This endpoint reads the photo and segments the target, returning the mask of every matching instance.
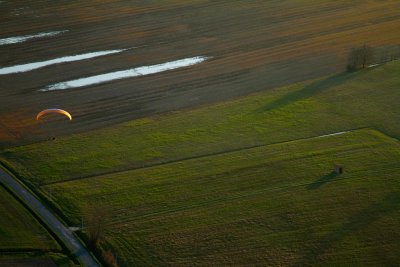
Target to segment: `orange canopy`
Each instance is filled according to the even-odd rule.
[[[43,110],[37,114],[36,119],[37,120],[39,120],[41,116],[42,116],[49,113],[54,113],[64,115],[68,117],[70,121],[71,119],[72,121],[72,116],[67,111],[60,109],[52,108],[54,109],[47,109]]]

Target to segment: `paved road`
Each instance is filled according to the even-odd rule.
[[[34,211],[41,216],[41,217],[47,224],[52,230],[62,241],[79,260],[82,263],[86,266],[90,267],[95,266],[99,266],[97,262],[80,242],[67,227],[50,212],[37,198],[28,191],[19,183],[15,179],[2,169],[0,167],[0,181],[6,185]]]

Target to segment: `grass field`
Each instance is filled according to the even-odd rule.
[[[35,252],[30,252],[18,253],[12,252],[14,253],[2,253],[0,256],[0,267],[54,267],[58,266],[59,267],[78,267],[78,265],[75,265],[68,256],[60,253],[44,253],[46,254]]]
[[[393,62],[383,66],[356,73],[345,73],[325,78],[305,84],[297,84],[268,92],[256,94],[230,102],[193,110],[176,112],[166,116],[157,116],[129,122],[105,129],[67,137],[59,140],[3,150],[0,155],[21,172],[27,182],[38,185],[149,165],[181,159],[223,152],[257,145],[274,143],[326,134],[364,127],[376,128],[391,136],[400,137],[400,111],[396,108],[400,95],[399,62]]]
[[[315,264],[323,266],[335,266],[348,264],[361,266],[372,265],[392,265],[399,262],[400,191],[399,180],[400,143],[373,130],[359,130],[339,135],[308,139],[258,147],[234,152],[97,177],[45,186],[44,191],[51,192],[54,199],[66,216],[76,223],[80,222],[81,212],[91,206],[108,211],[105,217],[106,230],[103,246],[112,248],[117,254],[122,266],[143,265],[244,265],[248,263],[285,266]],[[345,174],[336,177],[332,172],[334,163],[345,166]]]
[[[43,227],[20,203],[1,186],[0,189],[0,215],[0,231],[1,235],[0,244],[0,249],[33,249],[54,250],[61,249],[48,232]]]
[[[0,45],[0,68],[103,50],[133,48],[118,54],[56,65],[29,72],[0,76],[0,161],[15,171],[23,182],[46,199],[70,225],[80,224],[90,210],[101,213],[105,229],[100,245],[101,250],[114,252],[121,266],[269,265],[277,266],[397,266],[400,261],[400,142],[400,60],[352,73],[343,73],[350,48],[368,44],[377,50],[375,61],[385,61],[393,51],[400,54],[400,4],[398,0],[374,1],[324,1],[320,0],[250,1],[163,0],[157,1],[82,0],[72,1],[29,0],[25,1],[0,1],[0,38],[54,31],[65,31],[60,35],[13,45]],[[16,200],[0,187],[0,265],[25,264],[72,266],[71,261],[47,232]],[[42,93],[38,91],[51,84],[94,75],[161,63],[194,56],[210,56],[206,62],[189,68],[69,90]],[[65,109],[72,113],[74,120],[33,120],[39,110],[54,107]],[[344,166],[344,174],[338,175],[332,172],[335,163]]]
[[[221,265],[254,263],[289,266],[308,265],[333,266],[350,264],[358,266],[375,265],[392,266],[399,262],[400,187],[398,182],[399,176],[400,145],[396,138],[400,137],[398,102],[400,95],[399,62],[392,62],[382,66],[354,73],[343,73],[302,84],[297,84],[215,105],[132,121],[101,130],[60,138],[56,140],[2,150],[1,157],[21,175],[27,183],[46,194],[50,201],[74,224],[79,223],[87,207],[95,206],[108,212],[104,219],[107,226],[102,244],[102,248],[114,250],[121,265]],[[344,165],[345,174],[337,176],[332,173],[334,164]],[[323,137],[319,136],[338,132],[344,133]]]
[[[32,266],[38,264],[37,266],[63,266],[75,266],[69,257],[63,254],[60,246],[37,220],[6,190],[0,185],[0,266]]]
[[[352,48],[366,43],[376,48],[400,45],[399,0],[372,1],[322,0],[251,1],[237,0],[234,4],[229,0],[209,1],[205,0],[187,1],[170,0],[156,1],[135,0],[131,1],[110,0],[61,2],[47,0],[5,1],[0,3],[0,38],[54,31],[68,31],[55,37],[39,39],[20,44],[0,46],[0,67],[53,59],[65,56],[104,50],[137,47],[123,53],[82,61],[56,65],[31,72],[0,76],[0,148],[30,143],[52,137],[91,130],[142,117],[221,101],[331,74],[345,69],[347,52]],[[79,89],[44,93],[37,91],[51,84],[78,78],[200,55],[213,57],[208,62],[188,68],[139,78],[126,79]],[[62,120],[49,123],[38,123],[33,118],[42,109],[52,107],[62,108],[72,112],[74,119],[70,124]]]

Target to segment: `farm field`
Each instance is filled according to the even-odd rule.
[[[0,231],[1,235],[0,242],[0,266],[18,266],[31,266],[34,264],[39,264],[42,266],[55,266],[56,263],[59,266],[76,266],[68,257],[62,254],[61,248],[43,226],[6,190],[0,185]]]
[[[302,266],[306,265],[339,266],[350,264],[355,266],[394,265],[399,261],[400,192],[399,177],[400,145],[398,141],[373,130],[359,130],[338,135],[307,139],[265,146],[196,159],[187,160],[124,172],[44,186],[42,190],[49,192],[64,214],[74,222],[79,223],[83,212],[92,206],[108,211],[102,218],[105,226],[103,244],[104,248],[111,247],[118,257],[121,266],[144,265],[204,266],[213,265],[243,265],[249,263],[276,266]],[[345,166],[345,174],[335,175],[333,171],[334,163]]]
[[[152,1],[126,0],[58,1],[44,0],[12,1],[0,1],[0,146],[0,162],[33,192],[69,226],[83,226],[76,232],[101,262],[116,258],[119,266],[241,266],[245,265],[290,266],[397,266],[400,262],[400,110],[397,105],[400,101],[400,1],[323,1],[319,0],[247,1],[166,0]],[[4,187],[0,187],[0,266],[76,266],[62,247],[38,220]],[[364,69],[352,72],[345,70],[350,50],[365,44],[373,48],[374,54]],[[48,116],[35,120],[36,113],[47,108],[62,108],[72,113],[72,120]],[[99,243],[88,242],[93,221],[101,224]],[[335,166],[342,166],[345,173],[335,173]]]
[[[57,253],[47,253],[44,255],[33,252],[34,253],[23,253],[15,254],[17,253],[9,254],[5,254],[0,256],[0,266],[3,267],[56,267],[54,266],[63,267],[77,267],[80,265],[75,265],[73,261],[67,256],[63,254]]]
[[[308,265],[335,266],[350,263],[355,266],[394,265],[399,261],[399,221],[400,189],[398,181],[400,149],[398,138],[400,133],[397,122],[400,115],[396,106],[400,97],[399,62],[392,62],[381,66],[354,73],[339,74],[288,86],[214,105],[131,121],[100,130],[73,135],[55,140],[2,150],[1,155],[5,162],[16,170],[30,186],[42,192],[72,224],[77,224],[92,205],[107,211],[104,221],[106,228],[101,245],[104,250],[111,249],[116,253],[121,266],[142,265],[244,264],[248,262],[287,266]],[[344,166],[345,174],[335,176],[332,172],[335,163]]]
[[[44,33],[59,32],[54,36],[32,39],[25,42],[0,46],[0,68],[105,50],[128,49],[120,53],[46,67],[29,72],[0,75],[0,147],[9,147],[44,140],[50,137],[92,130],[122,122],[170,111],[223,101],[252,93],[327,75],[344,69],[347,53],[351,48],[366,43],[383,51],[388,47],[398,47],[400,36],[398,32],[400,25],[399,12],[400,4],[398,0],[376,1],[306,1],[302,0],[270,1],[210,1],[201,0],[189,1],[126,1],[108,0],[57,2],[48,0],[26,1],[0,1],[0,39]],[[50,85],[89,76],[168,62],[195,56],[208,56],[208,60],[195,66],[153,75],[126,79],[74,89],[45,92],[38,91]],[[74,122],[54,121],[51,125],[35,122],[34,116],[38,111],[51,107],[57,107],[69,110],[74,116]],[[378,61],[386,58],[384,53],[379,55]]]
[[[251,147],[328,134],[365,127],[375,128],[391,136],[400,138],[400,111],[396,108],[400,97],[400,79],[398,75],[400,68],[400,62],[392,62],[382,66],[355,73],[347,73],[330,76],[303,84],[297,84],[260,93],[228,102],[192,110],[181,111],[166,115],[150,117],[132,121],[104,129],[31,145],[1,150],[0,156],[21,173],[27,183],[37,186],[66,180],[82,178],[100,174],[143,167],[188,158],[198,157]]]

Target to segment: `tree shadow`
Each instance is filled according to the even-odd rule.
[[[287,105],[296,101],[310,97],[319,92],[321,92],[341,84],[345,82],[351,78],[354,77],[355,73],[343,72],[315,82],[306,86],[300,90],[288,93],[280,98],[275,100],[261,108],[261,111],[268,111],[286,106]]]
[[[309,266],[315,265],[323,254],[329,250],[336,244],[348,236],[358,231],[379,220],[383,216],[392,212],[400,208],[400,192],[392,192],[383,197],[379,202],[371,204],[371,205],[350,217],[341,225],[336,229],[320,240],[307,251],[301,261],[294,266]]]
[[[327,183],[331,181],[336,177],[339,175],[334,171],[331,171],[331,172],[321,177],[317,180],[312,183],[307,185],[306,188],[309,190],[314,190],[319,188],[326,183]]]

